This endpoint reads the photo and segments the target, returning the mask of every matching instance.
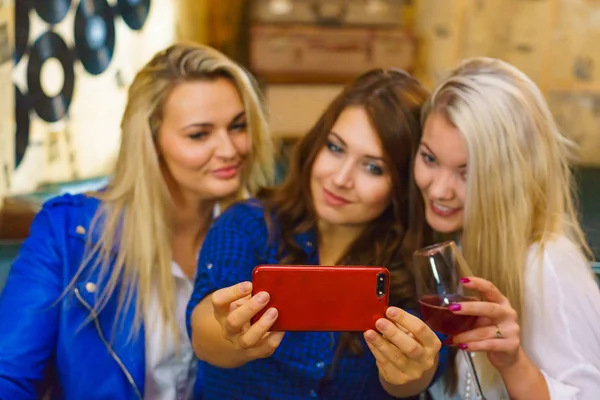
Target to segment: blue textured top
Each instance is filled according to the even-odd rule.
[[[362,337],[364,352],[359,356],[347,352],[343,352],[329,379],[324,379],[333,360],[336,347],[342,332],[287,332],[280,345],[271,357],[257,360],[235,369],[222,369],[203,362],[199,369],[204,384],[203,399],[305,399],[309,398],[357,400],[394,398],[386,393],[380,383],[375,360]],[[232,205],[212,226],[204,241],[198,262],[198,269],[194,290],[187,311],[187,329],[191,333],[190,320],[193,309],[204,297],[218,289],[234,285],[240,282],[251,280],[253,268],[260,264],[279,264],[277,253],[279,244],[277,238],[270,241],[262,204],[255,200]],[[315,231],[296,235],[296,241],[307,254],[307,265],[319,265]],[[437,377],[444,368],[447,361],[447,351],[442,347]]]

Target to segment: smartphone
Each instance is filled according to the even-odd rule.
[[[266,290],[270,295],[270,302],[252,320],[252,324],[259,319],[265,311],[272,307],[278,309],[279,315],[270,331],[365,331],[375,328],[375,322],[384,316],[389,303],[389,271],[383,267],[355,266],[274,265],[260,265],[254,268],[252,277],[253,295]]]

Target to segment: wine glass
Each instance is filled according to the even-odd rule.
[[[463,286],[460,281],[461,278],[473,275],[454,241],[447,241],[442,243],[435,244],[416,251],[413,255],[415,270],[417,296],[419,300],[419,308],[423,321],[434,331],[447,335],[455,335],[472,329],[477,318],[476,316],[458,315],[449,310],[448,306],[454,303],[480,300],[478,293]],[[477,397],[484,399],[479,380],[471,357],[468,352],[463,351],[478,391]]]

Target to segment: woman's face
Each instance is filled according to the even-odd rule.
[[[421,192],[424,200],[426,211],[426,218],[429,225],[438,232],[449,233],[461,230],[463,226],[464,210],[466,194],[467,162],[468,158],[467,145],[461,133],[443,115],[432,113],[426,121],[422,138],[415,161],[414,174],[415,181]]]
[[[342,112],[329,133],[326,144],[317,155],[312,166],[310,186],[316,212],[321,221],[333,225],[361,226],[373,221],[383,213],[391,202],[391,180],[381,143],[377,133],[370,121],[367,112],[361,107],[349,107]]]
[[[244,164],[251,149],[244,106],[236,87],[224,77],[213,80],[186,82],[180,84],[175,87],[164,105],[163,118],[158,137],[158,149],[162,163],[163,172],[171,190],[195,200],[218,200],[234,194],[242,185]]]

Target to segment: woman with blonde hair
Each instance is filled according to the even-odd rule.
[[[137,75],[129,90],[128,101],[122,121],[122,142],[114,174],[105,190],[85,195],[64,195],[48,201],[37,216],[12,268],[0,300],[0,397],[8,399],[35,399],[48,392],[51,398],[74,399],[187,399],[191,397],[196,375],[196,362],[185,329],[185,308],[193,289],[197,255],[216,210],[272,182],[273,154],[262,104],[253,79],[239,66],[212,48],[194,45],[173,45],[155,56]]]
[[[448,342],[472,355],[486,399],[596,399],[600,391],[600,292],[593,277],[588,256],[590,252],[579,224],[572,192],[573,183],[569,162],[574,148],[573,143],[560,133],[541,92],[527,76],[509,64],[496,59],[476,58],[465,61],[438,86],[424,110],[424,132],[415,162],[414,176],[424,198],[428,223],[437,232],[455,234],[474,276],[461,279],[465,287],[479,291],[485,301],[460,302],[448,306],[455,314],[478,316],[474,328],[450,338]],[[456,357],[447,372],[446,379],[431,390],[434,399],[453,398],[475,398],[475,386],[464,357]]]

